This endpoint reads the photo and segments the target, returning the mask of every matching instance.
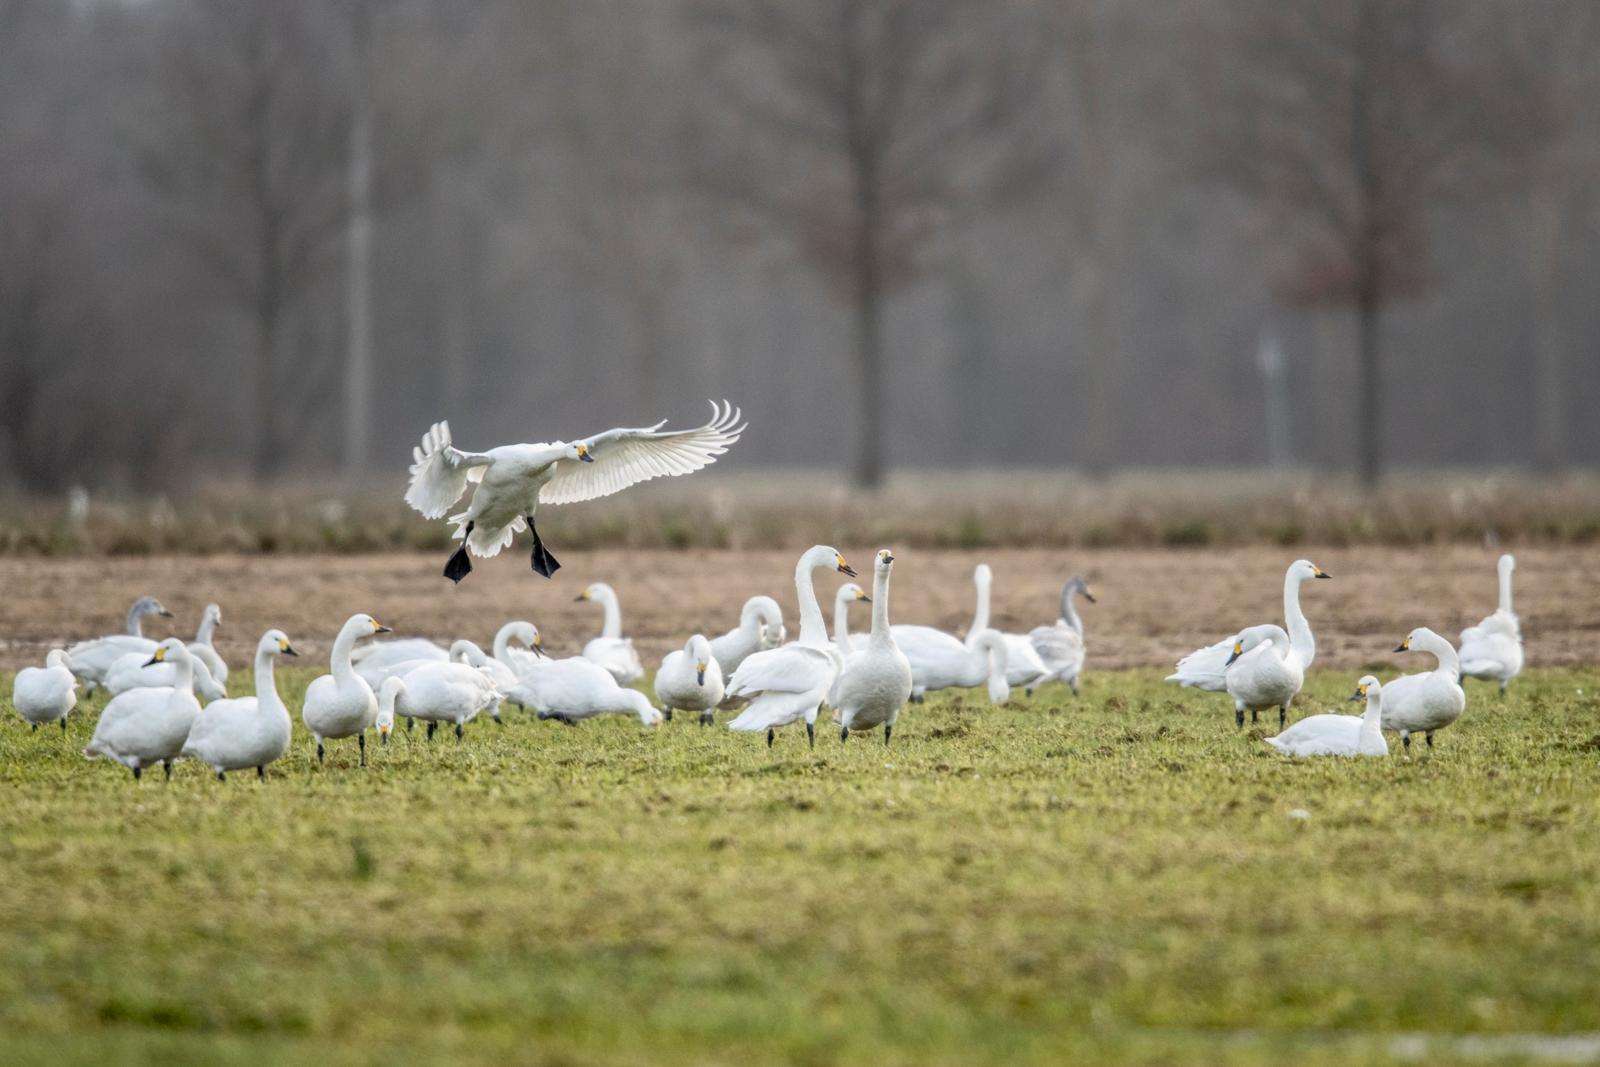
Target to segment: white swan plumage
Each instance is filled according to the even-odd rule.
[[[134,688],[112,698],[100,715],[92,739],[84,751],[85,758],[103,757],[128,767],[136,780],[141,777],[143,769],[160,762],[170,780],[173,761],[179,758],[190,731],[201,710],[192,690],[193,659],[182,639],[168,638],[158,644],[151,657],[153,663],[171,661],[176,669],[175,686],[163,688]]]
[[[67,715],[76,706],[78,678],[72,673],[68,653],[62,649],[52,649],[46,656],[45,667],[23,667],[14,678],[12,704],[22,717],[35,731],[42,724],[59,721],[63,733],[67,732]]]
[[[730,678],[748,655],[785,644],[787,637],[780,607],[771,596],[757,595],[749,598],[742,607],[738,626],[726,633],[710,640],[713,655],[718,661],[725,679]]]
[[[1066,682],[1076,696],[1080,690],[1080,677],[1086,654],[1083,623],[1075,608],[1074,597],[1080,595],[1091,603],[1097,602],[1083,576],[1074,576],[1061,588],[1060,615],[1053,625],[1035,627],[1028,635],[1030,643],[1049,673],[1039,684],[1051,681]]]
[[[996,630],[1007,644],[1007,683],[1014,687],[1023,687],[1028,694],[1050,677],[1050,672],[1034,649],[1030,636]],[[971,648],[978,633],[990,628],[992,570],[986,562],[975,566],[974,577],[976,600],[973,620],[968,630],[966,642]]]
[[[279,655],[298,656],[285,632],[271,628],[259,640],[254,659],[255,695],[216,701],[206,706],[196,719],[181,752],[182,757],[194,759],[211,769],[223,781],[227,771],[255,768],[260,779],[265,779],[267,766],[283,757],[289,749],[293,724],[289,711],[275,688],[274,662]]]
[[[881,549],[875,562],[873,595],[869,598],[873,606],[871,629],[863,644],[856,646],[846,657],[829,699],[841,728],[841,742],[847,740],[851,731],[865,731],[880,725],[884,726],[884,744],[888,745],[898,714],[909,698],[912,684],[911,664],[896,644],[889,620],[889,595],[890,571],[894,557],[889,549]]]
[[[835,595],[833,622],[833,646],[842,658],[848,657],[851,652],[865,645],[867,638],[863,635],[854,635],[850,634],[848,618],[850,606],[856,602],[872,603],[872,598],[855,582],[847,582],[840,586]]]
[[[1281,752],[1296,757],[1375,757],[1388,755],[1387,744],[1383,737],[1381,725],[1382,709],[1381,685],[1373,675],[1361,677],[1350,701],[1366,701],[1365,713],[1360,716],[1329,714],[1312,715],[1299,720],[1275,736],[1263,738],[1264,742]]]
[[[725,685],[720,665],[712,653],[710,641],[703,634],[693,634],[681,649],[671,651],[663,659],[654,678],[655,693],[666,718],[670,720],[675,709],[699,712],[700,725],[711,725],[716,708],[723,699]]]
[[[1504,693],[1509,682],[1519,674],[1524,664],[1523,640],[1520,629],[1520,620],[1513,609],[1512,592],[1512,578],[1515,568],[1515,559],[1509,552],[1500,556],[1497,565],[1499,588],[1499,601],[1497,610],[1476,625],[1463,630],[1460,636],[1459,658],[1462,676],[1498,682],[1500,692]]]
[[[366,765],[365,730],[378,724],[378,708],[376,696],[371,687],[354,669],[351,658],[353,645],[359,638],[392,631],[367,614],[359,613],[348,618],[339,631],[330,654],[330,673],[315,678],[307,688],[302,709],[302,721],[315,740],[318,764],[325,760],[325,741],[355,736],[358,741],[361,767]]]
[[[635,714],[644,726],[656,726],[663,716],[640,691],[619,685],[609,671],[594,662],[580,656],[542,661],[522,672],[518,684],[506,693],[506,698],[525,707],[534,708],[540,720],[553,720],[570,725],[603,714]]]
[[[574,600],[578,602],[588,601],[600,604],[604,612],[601,634],[587,642],[582,652],[582,656],[606,668],[620,685],[629,685],[645,676],[643,666],[630,638],[623,637],[619,597],[608,583],[596,582],[589,585]]]
[[[892,626],[892,634],[899,649],[906,657],[912,669],[912,697],[920,701],[927,692],[951,688],[973,688],[986,685],[991,703],[998,706],[1009,701],[1011,689],[1007,677],[1008,645],[1003,635],[991,629],[980,630],[963,642],[944,632],[928,626],[906,624]]]
[[[446,564],[444,575],[457,583],[471,571],[470,555],[494,557],[525,528],[533,535],[533,570],[549,578],[560,565],[544,546],[533,522],[540,504],[559,505],[608,496],[650,478],[687,475],[712,463],[737,441],[745,428],[732,404],[712,402],[713,419],[703,426],[681,431],[662,431],[665,421],[649,427],[612,429],[575,441],[505,445],[477,454],[454,448],[447,421],[432,425],[415,451],[406,502],[427,518],[441,518],[472,484],[477,486],[467,509],[449,518],[462,544]]]
[[[733,731],[766,733],[770,748],[778,727],[804,721],[810,744],[815,743],[815,721],[821,704],[826,700],[842,662],[828,638],[826,624],[815,594],[811,572],[825,567],[853,577],[857,576],[841,554],[831,546],[817,545],[803,553],[796,563],[794,577],[801,629],[797,641],[747,656],[725,686],[728,697],[749,697],[750,703],[728,726]]]
[[[211,602],[204,608],[195,638],[188,646],[191,655],[204,666],[212,679],[225,691],[229,675],[229,667],[214,647],[214,632],[223,623],[220,605]]]
[[[430,662],[421,664],[402,675],[392,676],[383,682],[378,695],[380,709],[387,709],[391,721],[394,714],[428,722],[427,734],[430,741],[438,723],[452,724],[458,742],[463,738],[465,725],[480,714],[496,708],[504,696],[497,688],[489,670],[457,662]],[[386,741],[386,734],[380,734],[380,739]]]
[[[171,660],[152,664],[144,653],[131,652],[121,656],[110,665],[101,686],[114,696],[135,688],[164,688],[174,685],[176,667]],[[210,672],[204,659],[192,653],[193,664],[191,674],[193,691],[204,704],[227,698],[226,688],[217,682]]]
[[[127,615],[125,632],[73,644],[67,650],[73,671],[82,681],[88,684],[90,692],[103,684],[106,673],[117,658],[130,653],[141,653],[148,659],[155,651],[158,642],[143,636],[142,626],[144,618],[152,616],[172,618],[173,614],[154,597],[142,596],[133,603]]]
[[[1460,664],[1455,648],[1445,639],[1430,629],[1421,627],[1411,631],[1394,652],[1418,651],[1434,655],[1438,662],[1433,670],[1399,677],[1384,685],[1382,691],[1382,724],[1384,729],[1399,732],[1405,750],[1409,753],[1411,733],[1424,733],[1428,747],[1432,749],[1434,732],[1454,723],[1465,709],[1466,694],[1460,683]]]

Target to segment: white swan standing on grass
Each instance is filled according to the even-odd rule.
[[[497,555],[524,528],[533,535],[532,566],[537,573],[550,578],[561,565],[543,544],[534,523],[538,506],[567,504],[607,496],[652,477],[685,475],[709,465],[741,436],[740,413],[729,404],[712,402],[713,420],[702,427],[678,431],[662,431],[663,422],[650,427],[612,429],[577,441],[508,445],[473,454],[453,447],[447,421],[433,425],[415,450],[406,502],[427,518],[440,518],[474,483],[478,486],[467,509],[449,518],[462,545],[448,560],[443,575],[458,583],[472,570],[469,554],[487,558]]]
[[[439,723],[452,724],[458,742],[463,739],[465,725],[481,713],[497,707],[503,696],[497,689],[488,671],[461,663],[424,663],[403,674],[385,679],[379,691],[379,704],[391,713],[427,722],[427,738],[431,740]]]
[[[254,662],[256,695],[217,701],[205,707],[192,726],[180,754],[211,768],[219,780],[225,780],[226,771],[255,768],[260,779],[265,780],[267,765],[283,757],[289,749],[292,730],[291,715],[275,688],[274,663],[279,655],[298,656],[284,631],[273,629],[267,631],[258,642]]]
[[[166,778],[171,779],[173,761],[177,759],[201,710],[192,690],[193,659],[182,640],[168,637],[158,645],[151,657],[153,663],[171,661],[176,669],[175,686],[165,688],[135,688],[112,698],[101,714],[89,745],[84,750],[85,758],[103,757],[128,766],[136,780],[141,778],[143,769],[158,762],[163,765]]]
[[[355,641],[362,637],[391,631],[369,615],[358,613],[350,617],[339,630],[330,655],[330,674],[316,677],[307,689],[302,710],[302,721],[315,740],[318,763],[324,763],[326,741],[356,736],[360,753],[360,766],[366,766],[365,730],[377,724],[377,700],[372,688],[354,669],[350,656]]]
[[[712,652],[721,667],[724,678],[729,678],[749,655],[772,648],[780,647],[787,639],[780,606],[770,596],[758,595],[749,598],[743,606],[738,627],[710,641]]]
[[[1498,682],[1500,693],[1504,693],[1509,682],[1520,673],[1524,662],[1523,646],[1519,620],[1512,607],[1512,576],[1515,569],[1515,558],[1507,552],[1498,559],[1499,603],[1497,610],[1476,625],[1461,631],[1459,656],[1462,676]]]
[[[727,696],[751,698],[748,706],[728,725],[733,731],[766,733],[769,748],[773,744],[776,728],[804,720],[809,742],[815,747],[815,719],[834,682],[840,667],[840,658],[828,639],[826,624],[813,587],[812,571],[826,567],[855,578],[856,574],[836,549],[818,544],[799,557],[794,576],[801,628],[797,641],[748,656],[727,682]]]
[[[1001,632],[1007,648],[1007,680],[1009,685],[1023,687],[1030,696],[1033,689],[1050,678],[1050,672],[1035,650],[1029,636]],[[972,648],[977,635],[990,627],[992,571],[988,564],[978,564],[974,571],[974,582],[976,589],[976,602],[974,616],[965,643]]]
[[[871,631],[864,644],[847,655],[830,699],[841,725],[840,742],[847,741],[851,730],[864,731],[881,724],[884,728],[884,745],[888,746],[895,720],[911,693],[912,675],[910,663],[895,643],[888,616],[890,568],[895,558],[887,548],[878,553],[875,565]]]
[[[89,692],[103,684],[106,673],[117,658],[130,653],[140,653],[147,658],[153,654],[157,646],[157,641],[143,637],[142,626],[144,618],[151,616],[172,618],[173,614],[154,597],[144,596],[135,601],[128,612],[125,632],[74,644],[67,649],[74,673],[89,686]]]
[[[220,605],[212,603],[205,607],[194,641],[188,645],[191,655],[204,666],[213,680],[225,691],[230,669],[215,648],[213,641],[215,630],[223,623]]]
[[[1097,602],[1083,576],[1074,576],[1064,585],[1061,593],[1060,616],[1054,625],[1035,627],[1028,636],[1034,650],[1050,673],[1039,684],[1051,681],[1062,681],[1069,685],[1074,695],[1080,692],[1080,676],[1085,658],[1084,625],[1075,608],[1074,597],[1080,595],[1091,603]]]
[[[63,733],[68,732],[67,716],[76,704],[78,679],[71,671],[68,653],[61,649],[53,649],[47,654],[45,667],[24,667],[14,678],[12,701],[17,711],[35,732],[40,725],[59,721]]]
[[[1242,727],[1246,709],[1252,713],[1252,721],[1259,721],[1259,710],[1277,707],[1280,712],[1279,730],[1284,729],[1287,708],[1304,685],[1304,671],[1289,634],[1275,624],[1264,624],[1239,631],[1226,666],[1226,690],[1236,705],[1236,726]]]
[[[623,637],[619,599],[611,586],[601,581],[591,584],[575,598],[575,602],[590,601],[601,604],[604,614],[601,634],[587,642],[582,653],[583,657],[605,667],[620,685],[629,685],[645,676],[643,666],[630,638]]]
[[[1369,675],[1361,678],[1350,700],[1367,702],[1364,715],[1317,714],[1301,719],[1276,736],[1264,738],[1265,743],[1286,754],[1296,757],[1336,756],[1341,757],[1388,756],[1388,748],[1381,729],[1382,701],[1382,688],[1375,677]]]
[[[868,639],[860,635],[850,635],[848,617],[851,604],[857,602],[871,603],[872,599],[860,586],[853,582],[843,584],[837,591],[834,604],[833,643],[841,657],[847,657],[856,649],[864,646]]]
[[[1448,641],[1429,628],[1415,628],[1394,652],[1418,651],[1432,654],[1439,660],[1434,670],[1398,677],[1382,687],[1382,728],[1399,732],[1405,749],[1409,754],[1411,733],[1423,732],[1429,749],[1433,747],[1433,733],[1454,723],[1464,710],[1466,699],[1464,690],[1460,684],[1460,666],[1456,651]]]
[[[146,655],[141,653],[129,653],[114,660],[101,685],[114,696],[135,688],[163,688],[175,685],[176,669],[173,662],[151,663]],[[204,704],[227,698],[227,689],[215,680],[203,660],[191,652],[193,691]]]
[[[927,692],[951,688],[973,688],[986,685],[991,703],[997,706],[1005,704],[1010,698],[1011,688],[1007,679],[1008,644],[1002,634],[989,628],[968,637],[970,643],[965,643],[942,631],[922,625],[895,625],[892,631],[896,644],[910,664],[912,675],[912,700],[921,703]]]
[[[1302,676],[1314,660],[1315,644],[1309,624],[1300,606],[1299,589],[1306,580],[1331,578],[1328,574],[1309,561],[1302,559],[1291,564],[1285,574],[1283,600],[1288,631],[1286,637],[1287,648],[1278,651],[1289,673],[1297,671]],[[1230,666],[1238,656],[1238,631],[1234,636],[1189,654],[1178,663],[1176,672],[1165,679],[1183,686],[1218,692],[1229,691]],[[1243,712],[1248,706],[1254,721],[1258,721],[1258,711],[1273,704],[1240,704],[1239,696],[1235,695],[1237,725],[1243,726]],[[1247,699],[1270,699],[1278,693],[1261,688],[1259,692],[1252,691]],[[1287,699],[1280,705],[1280,727],[1285,720]]]
[[[701,726],[710,725],[714,719],[714,711],[723,698],[725,687],[720,665],[712,654],[710,642],[700,633],[689,638],[683,648],[669,652],[663,659],[654,678],[654,686],[658,702],[662,705],[665,718],[670,721],[675,709],[698,712]]]
[[[519,683],[505,694],[507,700],[535,709],[540,720],[554,720],[573,727],[579,721],[603,714],[635,714],[644,726],[656,726],[663,716],[640,691],[619,685],[611,674],[599,665],[580,656],[540,662],[522,673]]]

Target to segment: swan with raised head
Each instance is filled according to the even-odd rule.
[[[1382,688],[1375,676],[1367,675],[1360,679],[1350,701],[1366,701],[1365,713],[1360,716],[1332,714],[1318,714],[1301,719],[1276,736],[1264,738],[1265,743],[1286,754],[1296,757],[1338,756],[1343,757],[1386,756],[1389,750],[1382,734]]]
[[[672,718],[674,710],[698,711],[701,726],[710,725],[714,719],[714,711],[723,698],[725,687],[720,666],[712,653],[710,641],[700,633],[689,638],[683,648],[669,652],[662,660],[654,679],[655,693],[668,721]]]
[[[102,682],[103,687],[114,696],[135,688],[165,688],[175,684],[175,664],[170,661],[152,664],[144,653],[128,653],[114,661]],[[192,675],[194,693],[204,704],[227,698],[226,688],[217,682],[211,674],[204,660],[191,652],[193,663]]]
[[[44,667],[25,667],[16,674],[13,686],[13,705],[21,716],[36,731],[41,724],[59,722],[63,733],[68,732],[67,715],[76,706],[78,678],[72,673],[68,653],[61,649],[52,649],[47,655]]]
[[[865,645],[867,638],[861,635],[850,635],[848,619],[850,605],[857,602],[871,603],[872,599],[857,583],[851,582],[842,585],[836,592],[834,608],[833,637],[834,646],[842,658],[847,657],[856,649]]]
[[[259,639],[254,660],[256,695],[217,701],[205,707],[192,726],[180,754],[211,768],[219,780],[224,780],[227,771],[255,768],[260,779],[266,779],[266,766],[284,756],[289,749],[292,730],[291,715],[275,688],[274,661],[281,655],[298,656],[285,632],[271,628]]]
[[[795,566],[794,579],[800,619],[799,639],[780,647],[752,654],[744,660],[726,684],[727,696],[749,698],[750,704],[728,725],[732,731],[765,732],[771,748],[778,727],[804,721],[809,742],[815,746],[815,719],[836,678],[841,664],[839,656],[829,640],[826,624],[814,591],[812,571],[827,568],[856,578],[856,574],[836,549],[818,544],[802,554]]]
[[[140,653],[147,659],[154,653],[158,642],[143,636],[142,625],[146,617],[172,618],[173,614],[154,597],[144,596],[135,601],[128,612],[125,632],[74,644],[67,649],[74,673],[89,686],[89,692],[103,683],[107,671],[118,658],[129,653]]]
[[[376,725],[378,709],[376,697],[370,685],[354,670],[350,653],[359,638],[392,631],[367,614],[357,613],[346,620],[336,637],[330,656],[330,673],[314,679],[307,689],[302,710],[302,721],[315,740],[318,764],[325,762],[325,741],[353,737],[358,739],[361,766],[366,766],[365,730]]]
[[[748,599],[741,610],[739,627],[711,640],[712,653],[719,663],[725,679],[730,677],[750,654],[781,646],[787,639],[780,606],[770,596],[758,595]]]
[[[1284,612],[1287,625],[1287,649],[1279,649],[1279,655],[1286,660],[1294,658],[1290,672],[1297,671],[1302,675],[1314,660],[1315,642],[1308,622],[1300,606],[1300,586],[1307,580],[1331,578],[1311,561],[1300,559],[1291,564],[1285,574],[1283,594]],[[1167,677],[1166,681],[1214,692],[1229,692],[1229,668],[1237,656],[1236,647],[1242,630],[1229,638],[1196,651],[1180,660],[1175,673]],[[1237,723],[1242,726],[1243,715],[1236,696]],[[1286,705],[1280,705],[1280,726],[1286,717]],[[1259,707],[1251,706],[1253,717],[1258,718]]]
[[[1461,631],[1459,655],[1462,676],[1498,682],[1500,693],[1504,693],[1508,684],[1521,670],[1524,662],[1523,646],[1519,619],[1512,608],[1512,576],[1515,569],[1515,558],[1507,552],[1498,559],[1499,601],[1497,610],[1476,625]]]
[[[1035,688],[1049,678],[1050,673],[1034,648],[1028,635],[1000,632],[1007,646],[1007,682],[1014,687],[1021,686],[1029,696]],[[992,571],[988,564],[978,564],[974,571],[976,602],[973,620],[967,635],[966,643],[971,648],[977,634],[990,628]]]
[[[85,758],[103,757],[128,767],[137,781],[142,775],[142,770],[159,762],[163,765],[166,778],[171,779],[173,761],[179,757],[201,709],[193,693],[192,673],[194,661],[183,640],[168,637],[158,644],[151,656],[152,664],[171,661],[175,668],[175,685],[167,688],[134,688],[112,698],[101,714],[89,745],[84,750]]]
[[[918,625],[897,625],[891,630],[897,646],[910,663],[912,674],[912,700],[921,703],[927,692],[950,688],[972,688],[986,685],[991,703],[1002,706],[1010,699],[1011,688],[1007,679],[1008,644],[999,632],[987,628],[970,636],[967,644],[936,628]]]
[[[1085,657],[1084,627],[1074,605],[1074,596],[1081,596],[1091,603],[1097,602],[1083,576],[1074,576],[1065,583],[1061,592],[1060,617],[1053,625],[1036,627],[1029,634],[1030,643],[1049,673],[1039,684],[1051,681],[1062,681],[1069,685],[1074,695],[1080,692],[1080,676]]]
[[[538,505],[563,505],[610,495],[657,476],[680,476],[705,468],[737,441],[744,429],[737,409],[712,401],[713,419],[704,426],[682,431],[662,431],[665,421],[650,427],[612,429],[577,441],[505,445],[477,454],[454,448],[447,421],[431,427],[415,450],[406,502],[428,518],[441,518],[472,484],[478,486],[467,509],[449,518],[462,545],[446,563],[443,575],[458,583],[471,571],[470,555],[494,557],[525,528],[533,534],[532,568],[550,578],[561,565],[543,544],[534,522]]]
[[[506,694],[506,699],[536,710],[539,720],[554,720],[569,725],[603,714],[635,714],[645,726],[656,726],[662,719],[661,713],[651,705],[647,697],[637,690],[620,686],[606,668],[580,656],[541,662],[521,674],[519,683]]]
[[[212,602],[205,607],[194,641],[188,645],[190,653],[199,663],[203,664],[212,679],[225,691],[230,669],[215,648],[213,640],[215,631],[222,623],[221,606]]]
[[[427,737],[431,741],[438,724],[452,724],[458,742],[462,739],[465,725],[479,714],[496,708],[503,698],[488,671],[461,663],[423,663],[404,674],[386,679],[379,690],[380,705],[386,703],[392,713],[427,723]]]
[[[851,731],[867,731],[881,724],[884,728],[884,742],[887,747],[899,712],[909,698],[912,684],[912,671],[908,659],[897,647],[888,618],[890,570],[894,557],[888,548],[878,553],[875,565],[871,630],[864,643],[856,647],[846,658],[830,699],[841,727],[841,742],[847,741]]]
[[[583,657],[605,667],[620,685],[629,685],[645,676],[643,667],[631,639],[623,637],[619,599],[611,586],[601,581],[589,585],[575,598],[576,602],[590,601],[601,605],[604,613],[601,634],[587,642],[582,653]]]
[[[1424,627],[1413,630],[1394,652],[1419,651],[1434,655],[1438,662],[1434,670],[1398,677],[1382,687],[1382,728],[1399,732],[1405,749],[1409,753],[1411,733],[1424,733],[1427,746],[1432,749],[1434,732],[1454,723],[1464,710],[1466,699],[1464,690],[1460,684],[1460,664],[1455,648],[1445,639],[1430,629]]]

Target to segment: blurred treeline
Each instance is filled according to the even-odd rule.
[[[380,475],[385,492],[429,421],[449,416],[464,446],[578,435],[617,423],[700,420],[705,397],[732,397],[752,422],[730,465],[840,468],[869,484],[887,467],[1351,466],[1594,465],[1600,452],[1592,424],[1600,371],[1600,3],[1578,0],[390,0],[0,0],[0,488],[173,488],[213,479]]]

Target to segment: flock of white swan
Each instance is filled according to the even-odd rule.
[[[813,746],[818,717],[828,709],[843,739],[881,727],[887,746],[903,706],[937,690],[984,688],[992,704],[1006,704],[1013,689],[1062,684],[1076,695],[1085,658],[1084,628],[1074,601],[1095,599],[1081,576],[1063,586],[1057,620],[1022,634],[990,628],[991,570],[977,566],[975,615],[964,639],[934,627],[890,623],[891,550],[875,555],[871,594],[852,582],[838,588],[831,635],[814,587],[815,571],[857,575],[835,548],[818,544],[800,556],[793,571],[800,632],[789,641],[779,603],[765,594],[748,599],[734,628],[715,638],[697,632],[663,658],[653,678],[654,702],[638,687],[647,673],[623,627],[620,601],[609,584],[592,583],[577,597],[602,607],[602,628],[577,657],[550,658],[535,624],[517,619],[500,627],[489,653],[465,638],[444,646],[424,638],[367,640],[390,631],[367,613],[351,615],[333,641],[328,672],[310,682],[299,713],[321,764],[330,741],[354,739],[364,767],[369,729],[386,744],[397,718],[425,723],[429,739],[442,724],[462,739],[464,725],[509,703],[568,726],[602,714],[633,715],[649,727],[684,711],[711,725],[719,709],[737,710],[728,729],[765,735],[769,748],[780,728],[801,724]],[[68,720],[81,685],[110,692],[84,756],[119,762],[138,779],[147,768],[191,758],[218,775],[254,768],[260,777],[291,748],[292,718],[273,677],[277,658],[298,655],[285,632],[269,629],[255,646],[254,696],[228,697],[229,668],[212,643],[223,614],[215,603],[205,608],[194,642],[144,637],[145,618],[172,616],[154,597],[142,597],[128,611],[126,631],[49,651],[44,666],[24,668],[14,678],[13,706],[31,727]],[[1407,751],[1416,732],[1427,738],[1457,720],[1465,707],[1464,677],[1497,680],[1502,692],[1523,666],[1522,640],[1511,592],[1514,559],[1499,560],[1500,602],[1495,612],[1462,633],[1460,650],[1428,628],[1417,628],[1395,650],[1431,653],[1436,669],[1393,679],[1361,678],[1352,699],[1366,702],[1362,716],[1318,714],[1287,724],[1287,712],[1315,656],[1315,641],[1299,602],[1302,584],[1329,576],[1306,559],[1289,565],[1284,584],[1285,623],[1248,626],[1183,658],[1167,681],[1230,695],[1241,727],[1245,712],[1278,708],[1280,732],[1265,743],[1293,756],[1386,756],[1383,730],[1398,732]],[[589,500],[653,477],[687,474],[714,461],[744,430],[732,405],[714,405],[713,421],[694,430],[616,429],[571,443],[512,445],[472,454],[454,448],[446,423],[432,427],[416,451],[407,502],[436,518],[476,484],[469,508],[452,518],[460,545],[444,572],[457,583],[471,571],[469,555],[494,556],[525,528],[533,532],[533,570],[550,578],[559,566],[532,526],[537,504]],[[848,611],[857,602],[871,603],[869,632],[851,634]]]

